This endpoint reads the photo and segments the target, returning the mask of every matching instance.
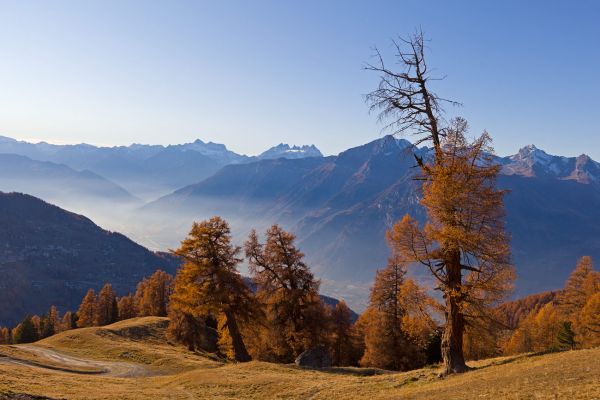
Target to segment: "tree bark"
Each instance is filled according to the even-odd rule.
[[[232,343],[234,351],[234,357],[236,361],[241,362],[246,362],[251,360],[251,358],[247,351],[246,347],[244,343],[241,335],[235,318],[231,311],[225,311],[226,321],[227,327],[232,340]]]
[[[447,292],[445,293],[446,309],[446,323],[441,343],[441,349],[444,366],[444,375],[467,372],[468,368],[464,360],[463,349],[464,317],[461,310],[461,292],[460,290],[462,281],[460,259],[460,255],[454,254],[447,264]]]

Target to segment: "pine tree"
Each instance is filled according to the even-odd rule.
[[[135,295],[136,303],[136,307],[140,316],[167,316],[168,301],[172,290],[173,277],[169,274],[161,270],[157,270],[153,275],[139,283]]]
[[[244,247],[249,263],[249,270],[257,287],[257,297],[265,309],[267,319],[266,324],[268,332],[263,333],[269,338],[269,347],[272,353],[267,359],[285,362],[290,362],[301,353],[309,348],[322,344],[326,341],[325,312],[318,294],[319,284],[304,261],[304,254],[294,246],[295,237],[292,233],[284,231],[280,226],[274,225],[266,231],[266,242],[261,244],[255,231],[252,231]]]
[[[240,331],[239,322],[247,322],[251,317],[254,310],[254,303],[252,295],[236,268],[241,259],[237,257],[240,251],[240,247],[234,247],[231,243],[231,235],[229,225],[219,217],[214,217],[209,220],[198,223],[194,223],[188,237],[181,242],[181,246],[172,252],[184,260],[184,264],[179,270],[176,277],[170,306],[173,310],[196,317],[219,317],[222,313],[225,317],[228,332],[231,337],[236,361],[249,361],[250,358]]]
[[[134,296],[131,293],[118,299],[117,306],[118,304],[118,319],[121,320],[129,319],[138,316],[138,313]]]
[[[84,297],[77,313],[78,320],[77,321],[77,327],[89,327],[93,326],[97,323],[98,309],[97,298],[93,289],[89,289]]]
[[[560,349],[568,349],[573,350],[576,345],[575,336],[575,332],[571,329],[572,323],[567,321],[561,323],[560,330],[557,335],[558,344]]]

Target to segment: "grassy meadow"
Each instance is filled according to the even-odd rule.
[[[0,397],[22,393],[60,399],[144,399],[153,398],[176,399],[266,399],[385,399],[389,398],[422,399],[600,399],[600,348],[539,355],[530,354],[477,361],[469,363],[473,370],[465,374],[438,379],[439,368],[433,367],[398,373],[372,369],[352,368],[333,368],[321,371],[304,369],[291,365],[280,365],[254,361],[242,364],[229,363],[169,344],[164,335],[165,318],[146,317],[123,321],[106,327],[78,329],[62,333],[36,343],[34,348],[46,349],[81,359],[95,360],[99,362],[136,364],[142,372],[135,377],[115,377],[90,367],[84,368],[50,359],[31,351],[31,347],[21,345],[0,346]],[[33,364],[16,364],[3,362],[7,355]]]

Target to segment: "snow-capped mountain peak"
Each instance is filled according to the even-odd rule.
[[[314,145],[307,145],[299,146],[295,145],[291,146],[289,144],[281,143],[278,145],[274,146],[262,153],[257,157],[260,159],[266,159],[287,158],[292,159],[312,157],[323,157],[323,156],[319,149]]]
[[[600,182],[600,164],[593,160],[588,156],[584,154],[577,157],[568,157],[551,155],[533,145],[529,145],[520,149],[517,154],[507,157],[502,160],[503,166],[502,174],[511,175],[516,175],[552,178],[567,180],[575,180],[582,183]]]

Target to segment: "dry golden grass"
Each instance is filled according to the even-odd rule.
[[[323,371],[306,370],[291,366],[254,362],[242,364],[225,364],[191,353],[180,347],[169,345],[164,339],[164,319],[145,318],[126,321],[103,328],[89,328],[66,332],[35,344],[51,349],[90,359],[135,362],[164,375],[130,378],[118,378],[101,375],[84,375],[37,368],[31,366],[0,364],[0,392],[27,393],[67,399],[238,399],[242,398],[259,399],[385,399],[390,398],[421,399],[600,399],[600,348],[543,355],[527,355],[479,361],[471,364],[474,370],[462,375],[439,379],[436,367],[401,373],[348,368]]]
[[[217,367],[224,364],[208,354],[199,354],[186,351],[180,347],[170,344],[165,337],[165,330],[168,323],[168,318],[152,317],[142,317],[123,321],[104,327],[85,328],[67,331],[43,340],[36,343],[36,346],[57,350],[73,356],[98,360],[130,362],[141,364],[152,370],[162,373],[170,373],[186,371],[191,369]]]

